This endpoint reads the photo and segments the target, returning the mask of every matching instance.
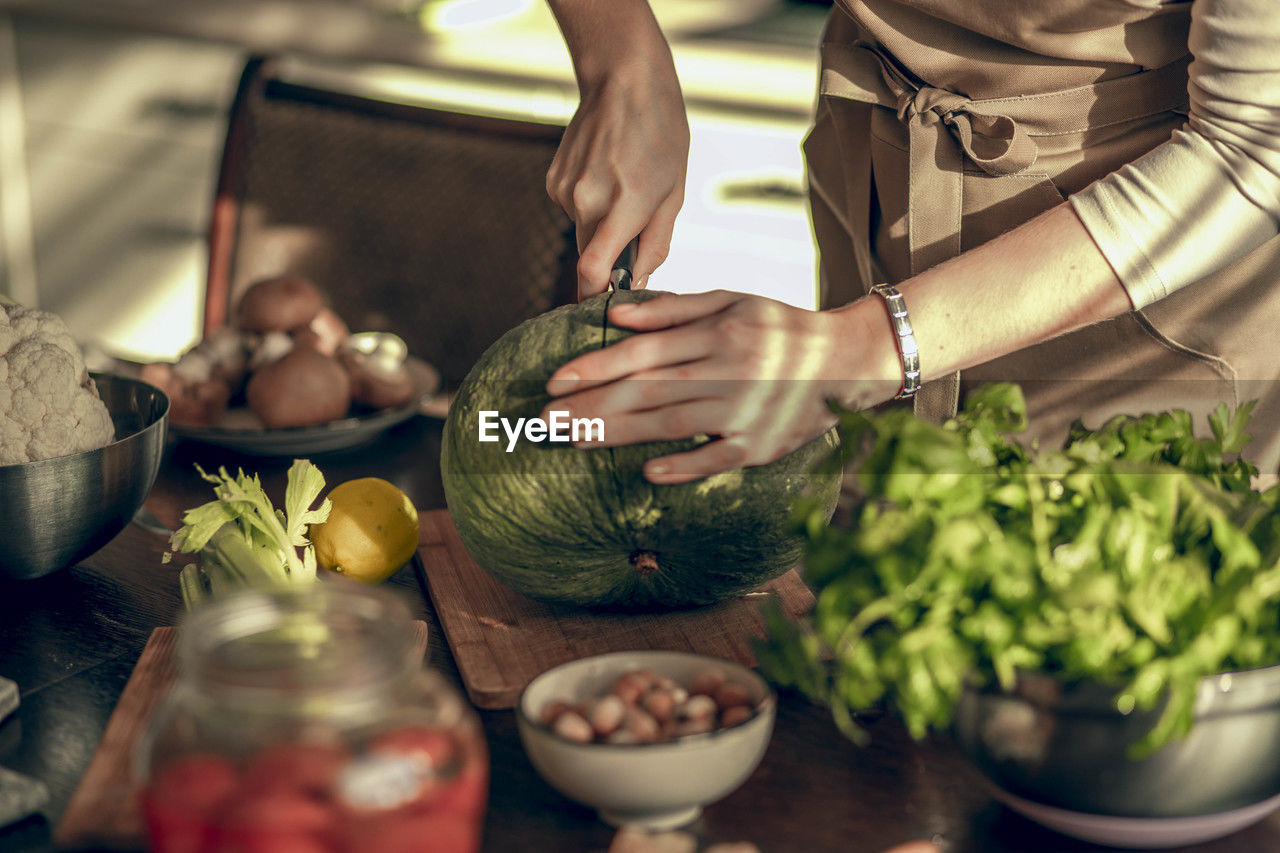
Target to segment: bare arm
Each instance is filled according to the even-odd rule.
[[[548,0],[572,57],[580,94],[580,104],[567,129],[547,176],[547,192],[577,223],[580,258],[578,269],[580,299],[606,289],[613,262],[632,238],[640,238],[634,274],[639,287],[667,256],[676,216],[683,202],[689,142],[688,122],[671,52],[646,0]]]
[[[552,394],[566,394],[551,407],[605,420],[607,445],[673,439],[703,433],[722,437],[691,452],[650,461],[645,474],[655,482],[682,482],[744,465],[766,464],[821,433],[835,422],[825,402],[833,398],[848,408],[861,409],[889,400],[901,386],[901,364],[883,300],[870,296],[829,312],[811,312],[759,297],[721,291],[684,296],[671,295],[611,310],[611,320],[624,327],[652,331],[575,359],[555,373],[548,387]],[[900,284],[920,341],[923,378],[930,379],[983,362],[1130,309],[1129,299],[1109,266],[1069,206],[1063,204],[988,243]]]
[[[594,88],[623,64],[639,62],[654,62],[669,66],[670,53],[647,0],[547,0],[548,5],[560,28],[574,64],[575,74],[580,87]],[[668,57],[666,63],[660,58],[664,51]]]
[[[1274,235],[1280,224],[1280,145],[1275,143],[1280,107],[1275,85],[1280,30],[1267,0],[1195,0],[1190,46],[1197,57],[1191,68],[1191,115],[1187,130],[1058,207],[946,263],[900,283],[920,345],[923,376],[927,380],[982,363],[1145,304],[1215,270]],[[703,433],[722,437],[692,452],[651,462],[645,473],[656,482],[675,482],[778,458],[833,422],[821,404],[832,397],[851,409],[886,401],[901,385],[900,367],[885,308],[879,297],[865,298],[830,312],[807,312],[757,297],[723,293],[663,298],[614,312],[615,323],[653,332],[574,360],[555,375],[548,387],[581,413],[607,418],[609,443],[673,439]],[[665,380],[653,383],[617,382],[624,377]],[[1186,239],[1189,223],[1195,227],[1196,240]]]
[[[922,375],[927,380],[986,362],[1050,338],[1126,312],[1132,307],[1127,293],[1106,260],[1070,206],[1065,203],[992,240],[900,284],[920,346]],[[872,310],[861,300],[836,311]]]

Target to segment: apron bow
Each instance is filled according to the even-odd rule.
[[[1002,115],[988,115],[967,111],[953,111],[943,116],[968,157],[986,173],[995,176],[1003,176],[1019,173],[1027,169],[1035,163],[1038,153],[1037,145],[1012,118]]]
[[[897,115],[911,131],[940,122],[948,128],[960,147],[973,163],[990,175],[1001,176],[1019,173],[1034,165],[1038,152],[1036,144],[1014,119],[1006,115],[984,113],[976,110],[974,101],[949,91],[928,86],[912,87],[896,71],[889,71],[885,60],[876,53],[884,68],[884,79],[897,98]]]
[[[1093,129],[1185,107],[1187,56],[1156,69],[1051,93],[978,100],[921,83],[881,46],[868,43],[824,42],[821,95],[875,105],[895,112],[907,129],[906,236],[911,276],[960,254],[965,158],[994,179],[1015,175],[1034,165],[1039,152],[1032,136],[1057,135]],[[958,373],[927,382],[914,399],[916,414],[940,422],[956,412],[960,386]]]

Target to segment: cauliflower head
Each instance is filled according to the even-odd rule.
[[[95,449],[108,444],[114,437],[113,422],[88,373],[80,349],[62,319],[52,313],[0,302],[0,465],[25,463]]]

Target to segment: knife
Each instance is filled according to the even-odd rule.
[[[610,278],[610,284],[616,290],[631,290],[634,266],[638,249],[638,236],[630,241],[616,260]]]

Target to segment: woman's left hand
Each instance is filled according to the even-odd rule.
[[[547,390],[555,398],[545,411],[568,411],[573,418],[601,418],[605,425],[605,438],[590,446],[611,446],[710,435],[713,440],[691,451],[649,460],[644,475],[654,483],[680,483],[745,466],[764,465],[793,451],[833,426],[837,419],[827,401],[834,400],[845,408],[862,409],[891,398],[901,385],[901,371],[884,308],[863,300],[838,311],[812,312],[759,296],[722,291],[689,295],[666,294],[648,301],[613,306],[608,313],[611,324],[641,332],[606,348],[582,355],[559,368],[548,381]]]

